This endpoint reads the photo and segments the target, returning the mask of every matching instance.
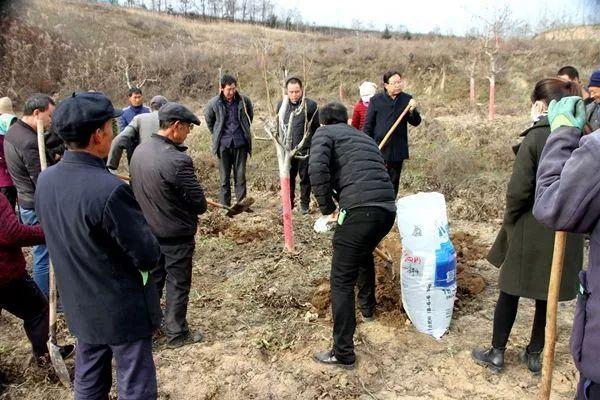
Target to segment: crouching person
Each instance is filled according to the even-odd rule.
[[[355,364],[353,337],[356,328],[354,288],[358,281],[358,294],[361,313],[366,320],[372,319],[375,309],[375,275],[373,253],[376,246],[387,234],[393,226],[396,208],[394,188],[384,164],[383,158],[374,140],[347,124],[348,116],[346,108],[341,103],[330,103],[322,108],[319,115],[321,126],[314,135],[310,150],[309,173],[314,193],[321,211],[325,216],[336,212],[335,198],[339,204],[338,225],[333,238],[333,254],[331,272],[331,299],[333,319],[333,349],[314,354],[315,360],[322,363],[352,369]]]
[[[26,262],[20,247],[45,244],[43,231],[39,225],[29,226],[20,224],[14,212],[14,208],[6,197],[0,193],[0,244],[0,310],[4,309],[23,320],[24,329],[29,340],[38,366],[42,367],[49,364],[49,355],[47,346],[49,322],[48,305],[47,299],[26,271]],[[68,345],[60,348],[61,355],[65,358],[71,355],[74,349],[74,345]]]
[[[570,344],[573,357],[581,377],[578,389],[577,400],[600,400],[600,335],[598,329],[600,321],[600,176],[597,172],[600,168],[600,129],[582,137],[582,132],[585,122],[585,110],[583,102],[580,97],[567,97],[557,102],[553,101],[549,106],[548,117],[552,131],[544,148],[537,174],[537,185],[533,213],[536,219],[553,230],[581,233],[591,233],[590,248],[590,260],[588,270],[580,272],[580,285]]]
[[[107,171],[103,160],[108,154],[113,136],[112,120],[121,114],[102,93],[76,93],[62,102],[56,110],[53,123],[68,149],[59,163],[49,168],[40,175],[36,192],[36,208],[56,270],[57,281],[69,330],[78,339],[75,368],[75,399],[107,399],[111,386],[111,361],[115,357],[119,399],[155,399],[157,395],[156,373],[152,355],[152,335],[160,322],[160,308],[157,290],[148,273],[160,260],[160,248],[145,219],[129,185]]]

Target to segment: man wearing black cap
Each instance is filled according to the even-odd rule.
[[[137,148],[132,158],[130,168],[132,188],[152,231],[158,239],[163,255],[159,266],[151,272],[160,293],[166,285],[166,303],[164,319],[164,328],[167,340],[167,347],[174,348],[201,341],[203,336],[201,331],[191,332],[186,318],[192,274],[192,265],[198,216],[206,211],[207,205],[203,190],[195,175],[193,161],[185,152],[186,148],[183,144],[194,124],[200,126],[200,121],[191,111],[181,104],[170,102],[161,107],[158,113],[160,130]]]
[[[111,388],[111,360],[115,357],[119,398],[157,399],[156,373],[152,355],[152,334],[160,323],[160,305],[156,287],[147,274],[160,260],[160,248],[143,215],[130,187],[106,170],[103,160],[108,154],[113,135],[112,120],[121,114],[102,93],[77,93],[61,102],[54,114],[53,123],[68,149],[60,162],[40,174],[35,197],[36,208],[56,270],[56,277],[69,330],[78,339],[75,368],[75,399],[107,399]]]
[[[586,123],[589,127],[588,131],[592,132],[600,129],[600,69],[593,72],[590,77],[589,82],[588,89],[590,94],[590,98],[594,101],[587,105],[586,112]]]
[[[111,147],[107,162],[107,166],[111,172],[117,170],[121,159],[123,150],[126,151],[128,163],[130,163],[133,153],[138,144],[146,140],[153,134],[158,132],[159,128],[158,111],[163,105],[167,103],[167,99],[164,96],[158,95],[153,97],[150,103],[151,113],[145,113],[136,115],[126,128],[112,141]]]

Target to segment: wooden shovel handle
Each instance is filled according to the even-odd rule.
[[[561,282],[566,241],[566,232],[558,231],[555,235],[554,249],[552,263],[548,293],[545,335],[545,345],[543,361],[541,389],[540,396],[540,400],[548,400],[550,397],[552,381],[553,365],[554,360],[557,325],[557,311]]]
[[[409,110],[411,106],[410,101],[409,103],[404,110],[397,119],[393,125],[387,133],[381,142],[380,141],[379,147],[380,151],[384,147],[391,136],[403,118]]]
[[[217,207],[225,209],[230,210],[230,207],[227,206],[216,202],[212,200],[208,199],[206,199],[207,204]]]
[[[383,260],[389,263],[392,263],[393,261],[391,257],[380,248],[375,246],[374,253]]]
[[[50,259],[49,270],[49,340],[56,344],[56,326],[57,310],[56,312],[57,300],[56,285],[55,281],[54,268],[51,260]],[[47,161],[46,154],[43,122],[39,120],[37,122],[37,139],[41,170],[44,171],[47,167]]]

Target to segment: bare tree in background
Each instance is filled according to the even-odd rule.
[[[485,31],[482,40],[482,49],[488,60],[489,99],[488,102],[488,119],[493,120],[496,114],[495,89],[497,75],[501,70],[498,61],[501,48],[501,41],[510,20],[510,9],[507,7],[495,12],[490,19],[482,18],[485,23]]]

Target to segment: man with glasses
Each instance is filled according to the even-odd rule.
[[[408,112],[395,129],[382,151],[386,167],[392,181],[396,195],[399,189],[399,184],[403,161],[409,158],[408,145],[407,123],[417,127],[421,122],[421,117],[416,108],[416,103],[410,94],[403,92],[403,86],[404,82],[401,73],[395,70],[389,70],[383,76],[384,92],[374,95],[371,99],[363,130],[366,134],[375,139],[376,143],[380,143],[405,109],[408,107]]]
[[[207,205],[203,189],[196,178],[192,159],[185,152],[187,148],[183,144],[194,125],[200,125],[199,119],[186,107],[178,103],[168,102],[158,110],[159,131],[137,147],[133,155],[130,166],[132,188],[150,228],[158,240],[162,253],[159,266],[152,270],[152,275],[161,296],[166,284],[166,305],[164,313],[164,328],[168,348],[176,348],[187,344],[199,342],[203,339],[202,331],[190,331],[186,318],[192,274],[192,262],[195,245],[194,237],[197,229],[198,216],[206,211]]]

